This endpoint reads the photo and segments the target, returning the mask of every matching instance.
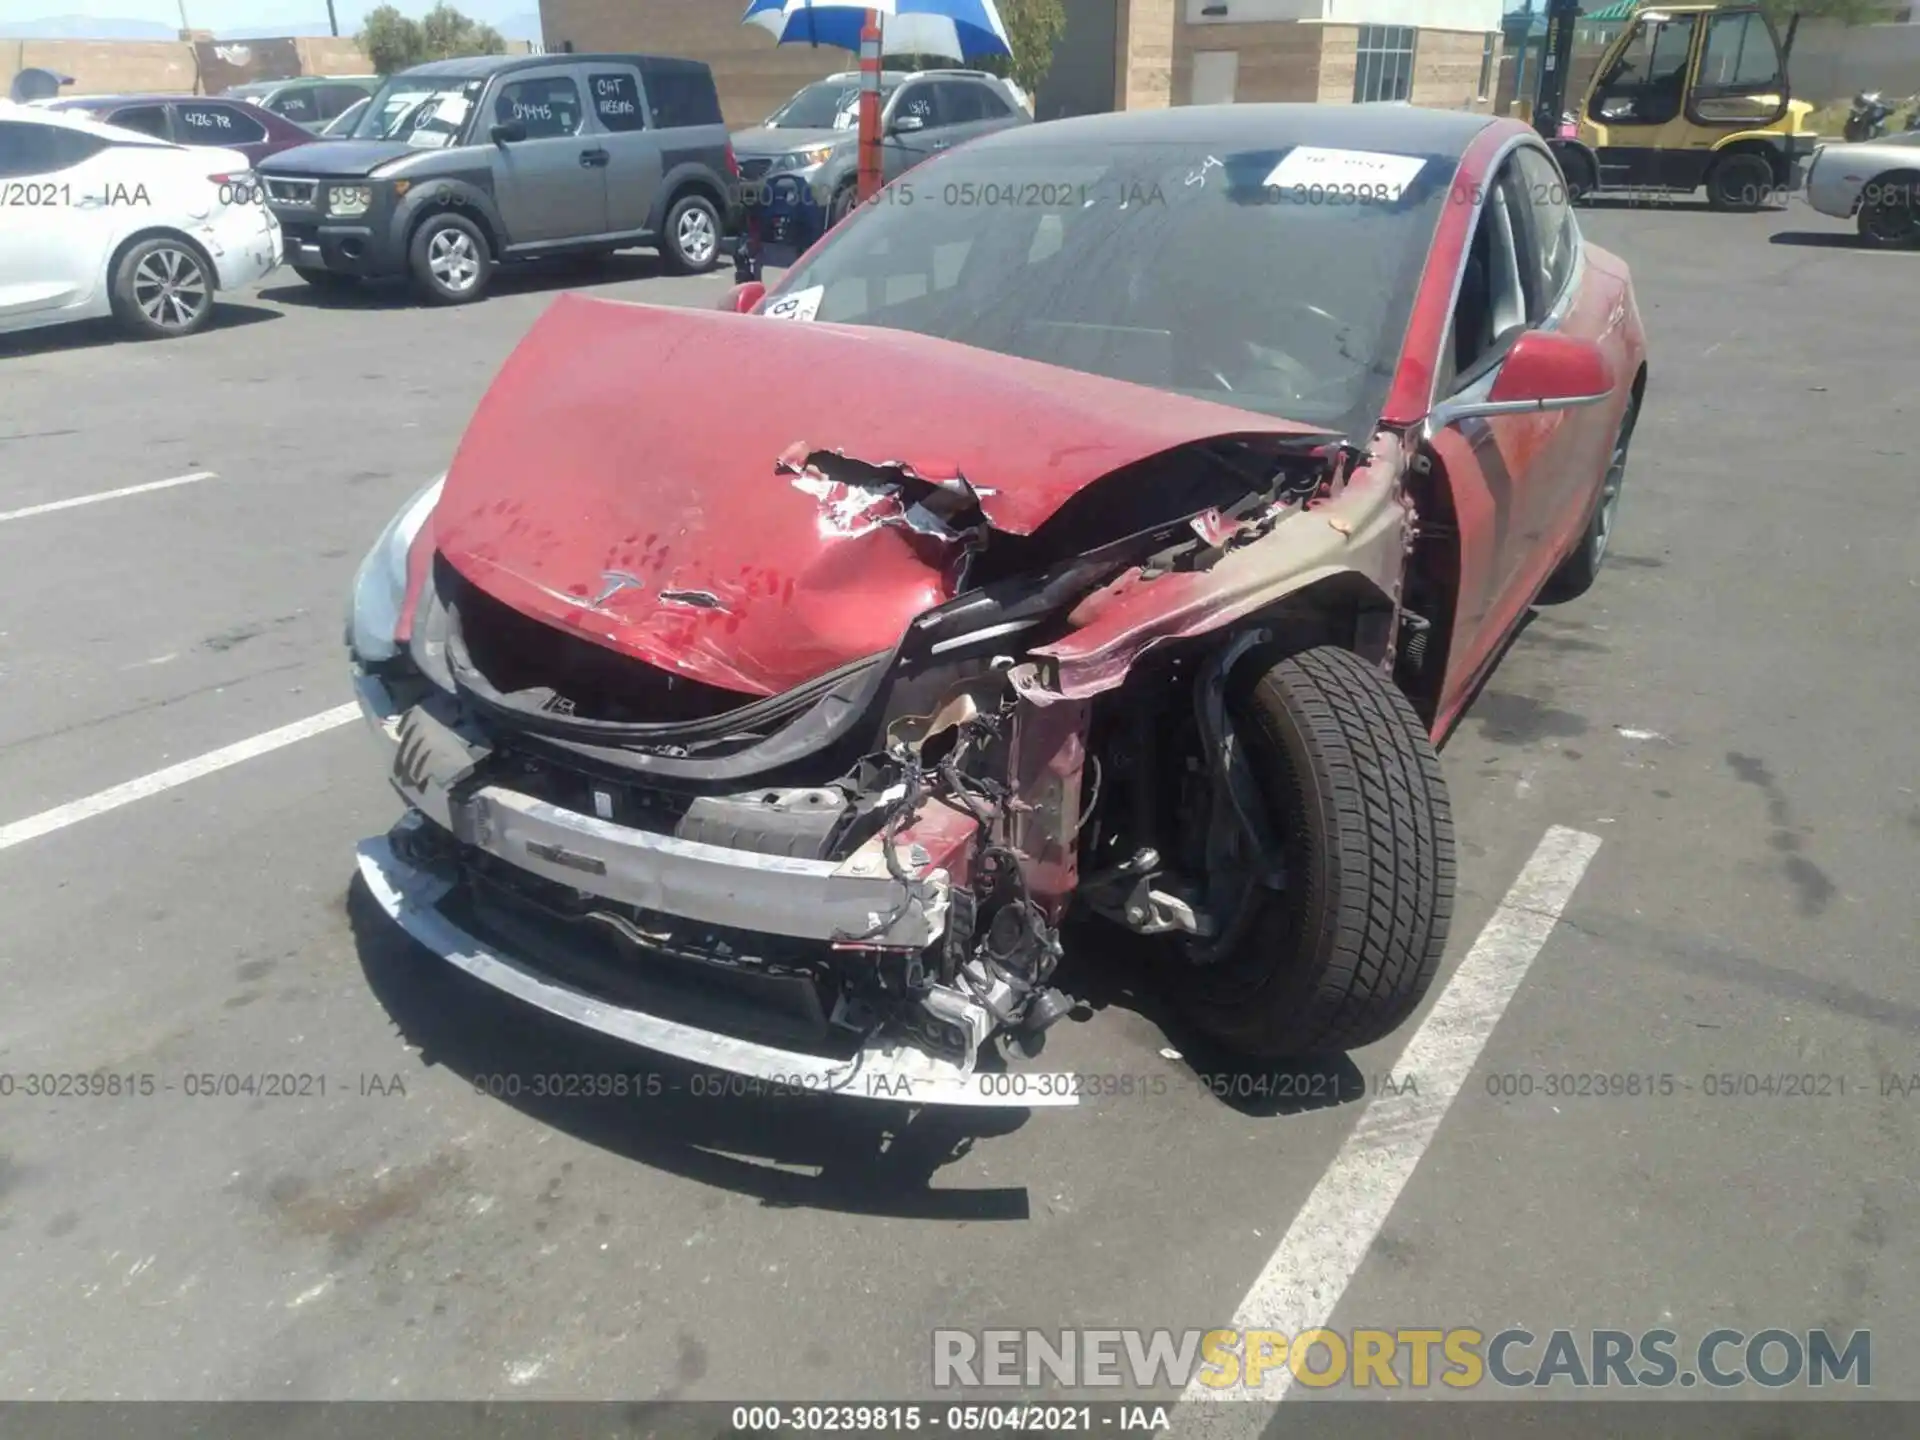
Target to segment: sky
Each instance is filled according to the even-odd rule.
[[[218,31],[237,28],[258,29],[283,25],[326,24],[326,0],[184,0],[188,21],[192,27]],[[0,22],[22,22],[57,16],[83,16],[116,20],[145,20],[175,28],[180,24],[180,0],[0,0]],[[472,17],[490,23],[538,11],[538,0],[452,0],[456,8]],[[357,31],[362,15],[379,0],[335,0],[335,9],[342,35]],[[418,17],[430,9],[434,0],[393,0],[401,12]]]

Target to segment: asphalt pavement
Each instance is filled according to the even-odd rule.
[[[934,1328],[1214,1327],[1314,1311],[1335,1327],[1739,1330],[1871,1329],[1874,1393],[1920,1399],[1920,968],[1920,752],[1914,635],[1920,612],[1910,298],[1920,256],[1859,251],[1846,228],[1798,205],[1761,217],[1613,206],[1583,212],[1586,233],[1633,264],[1651,346],[1651,378],[1609,564],[1588,597],[1535,613],[1442,755],[1461,834],[1461,893],[1446,994],[1480,1026],[1464,1072],[1414,1027],[1300,1084],[1305,1096],[1216,1093],[1208,1063],[1134,972],[1090,949],[1070,958],[1094,1017],[1055,1031],[1048,1066],[1142,1082],[1067,1110],[945,1111],[712,1096],[697,1077],[547,1022],[479,990],[404,941],[351,885],[353,846],[397,814],[373,744],[354,719],[0,847],[0,1127],[0,1398],[906,1398],[929,1395]],[[515,278],[477,307],[416,309],[398,292],[337,299],[275,275],[190,341],[135,346],[96,328],[0,340],[0,838],[21,822],[337,708],[349,700],[339,633],[352,568],[392,511],[443,467],[494,370],[561,288],[664,304],[711,304],[729,278],[666,279],[649,256]],[[598,1101],[497,1095],[498,1077],[583,1072],[672,1075],[677,1091]],[[28,1075],[155,1076],[152,1095],[28,1097]],[[1571,835],[1554,906],[1505,898]],[[193,482],[9,519],[14,512],[189,474]],[[1421,1097],[1407,1125],[1362,1124],[1412,1080]],[[1577,1075],[1654,1077],[1632,1095],[1555,1081]],[[225,1076],[284,1076],[283,1094],[227,1094]],[[1302,1214],[1368,1226],[1343,1260],[1339,1223],[1308,1234]]]

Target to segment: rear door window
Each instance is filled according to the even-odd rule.
[[[106,117],[106,123],[125,129],[132,130],[162,140],[171,140],[165,108],[160,105],[127,106],[112,112]]]
[[[970,123],[987,118],[981,100],[980,87],[963,81],[942,81],[936,83],[937,96],[936,103],[938,118],[935,124],[950,125]]]
[[[630,69],[590,71],[587,78],[595,116],[604,129],[617,133],[645,129],[645,119],[640,92],[638,72]]]
[[[266,139],[265,128],[259,121],[244,113],[243,107],[229,104],[194,102],[183,102],[174,108],[179,124],[179,138],[187,144],[223,146],[254,143]]]
[[[318,103],[318,91],[314,88],[303,87],[284,91],[268,102],[265,108],[297,124],[309,124],[321,118]]]

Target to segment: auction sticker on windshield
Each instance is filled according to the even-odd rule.
[[[817,284],[780,297],[767,304],[761,313],[764,317],[798,321],[812,321],[819,309],[825,286]]]
[[[1299,145],[1289,152],[1268,175],[1263,185],[1283,192],[1332,194],[1391,203],[1397,201],[1426,163],[1424,157]]]

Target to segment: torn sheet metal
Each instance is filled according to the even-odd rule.
[[[1209,569],[1152,573],[1134,569],[1082,600],[1069,617],[1070,634],[1032,652],[1033,659],[1009,672],[1007,679],[1022,699],[1040,707],[1085,698],[1118,687],[1143,654],[1164,641],[1196,635],[1234,622],[1311,585],[1345,573],[1363,578],[1384,598],[1397,598],[1406,542],[1407,511],[1398,481],[1405,464],[1404,447],[1393,436],[1376,435],[1367,456],[1338,494],[1281,512],[1264,534],[1252,524],[1228,536],[1223,556]]]
[[[792,487],[821,501],[821,537],[852,538],[892,524],[944,542],[976,546],[983,541],[988,525],[980,501],[995,492],[975,487],[960,473],[937,477],[924,475],[906,461],[868,462],[834,450],[810,450],[798,444],[776,461],[776,472],[790,476]]]

